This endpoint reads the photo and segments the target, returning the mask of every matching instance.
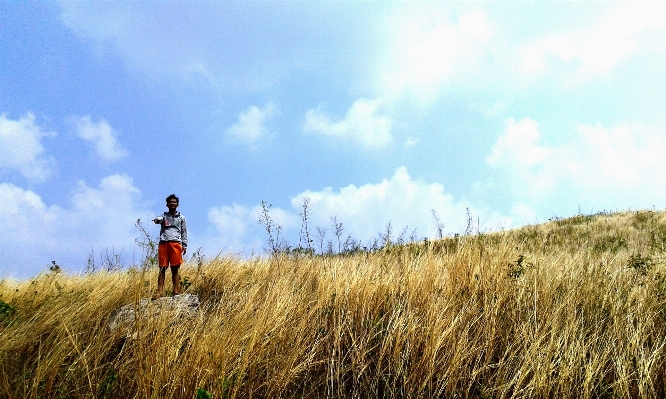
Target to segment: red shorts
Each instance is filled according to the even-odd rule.
[[[158,257],[159,267],[179,266],[183,263],[182,254],[182,247],[181,243],[175,242],[164,242],[159,244],[158,251]]]

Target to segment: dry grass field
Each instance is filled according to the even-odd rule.
[[[377,252],[340,256],[284,256],[247,260],[221,257],[200,265],[183,265],[189,293],[198,294],[202,306],[197,318],[174,320],[166,316],[137,318],[132,332],[108,329],[109,319],[119,307],[150,295],[155,288],[156,270],[131,270],[76,276],[50,272],[24,282],[0,282],[0,398],[437,398],[666,397],[666,212],[643,211],[577,216],[504,232],[451,237],[442,240],[389,246]]]

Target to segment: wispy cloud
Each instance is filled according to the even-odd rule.
[[[129,152],[119,143],[117,133],[108,123],[103,117],[99,122],[93,122],[90,116],[84,116],[82,117],[71,117],[70,120],[74,125],[78,136],[89,142],[95,150],[97,155],[106,161],[117,161],[127,156]]]
[[[17,120],[10,120],[5,113],[0,116],[0,170],[16,170],[29,180],[42,181],[50,177],[53,160],[44,154],[45,150],[41,142],[42,138],[55,136],[55,133],[47,132],[35,123],[35,114],[29,113]]]
[[[391,32],[385,59],[381,59],[380,80],[381,89],[388,98],[395,98],[407,93],[427,104],[439,95],[439,90],[458,76],[472,77],[483,71],[488,57],[492,52],[492,45],[496,34],[490,20],[484,12],[477,10],[465,13],[454,20],[443,8],[424,6],[408,12],[401,8],[396,14],[389,18]]]
[[[589,26],[582,27],[576,31],[550,35],[527,42],[522,51],[522,70],[532,75],[556,76],[562,79],[561,83],[566,87],[576,83],[584,83],[596,78],[609,76],[621,64],[640,52],[663,51],[663,32],[666,27],[666,7],[662,4],[656,3],[650,4],[644,3],[639,6],[635,4],[618,7],[612,12],[600,16]]]
[[[320,110],[309,110],[305,116],[306,121],[303,128],[305,132],[311,132],[353,140],[361,143],[367,147],[381,147],[391,142],[392,138],[391,133],[392,121],[388,116],[380,114],[382,107],[382,103],[380,99],[369,100],[362,98],[355,101],[347,112],[344,119],[334,123],[329,116]]]
[[[210,33],[205,29],[206,23],[192,24],[190,13],[196,14],[199,7],[195,5],[187,6],[183,4],[164,4],[157,8],[147,4],[137,4],[132,7],[118,7],[112,4],[78,3],[60,3],[61,12],[60,19],[64,25],[80,36],[89,40],[100,55],[115,51],[129,68],[142,72],[151,78],[177,77],[186,81],[200,81],[206,86],[216,86],[218,82],[201,47],[201,41],[206,39],[205,35]],[[209,7],[206,17],[213,18],[218,7]],[[140,23],[147,20],[158,23]]]

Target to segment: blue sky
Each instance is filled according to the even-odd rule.
[[[660,3],[460,2],[0,2],[0,277],[25,278],[43,272],[54,259],[68,272],[84,271],[88,255],[113,252],[128,265],[141,259],[135,220],[148,220],[165,210],[164,197],[176,192],[190,229],[190,251],[200,248],[207,255],[230,252],[247,255],[263,253],[267,237],[257,222],[260,201],[272,204],[272,216],[293,244],[298,242],[302,197],[310,198],[312,227],[328,228],[327,239],[332,239],[331,216],[342,222],[346,232],[364,243],[391,223],[397,234],[404,228],[422,238],[436,235],[431,211],[435,209],[448,235],[465,230],[467,208],[483,230],[499,230],[584,212],[666,208],[666,5]]]

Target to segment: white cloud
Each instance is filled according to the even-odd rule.
[[[125,175],[114,174],[106,177],[101,180],[98,189],[88,187],[83,181],[78,181],[72,200],[74,207],[79,214],[85,215],[86,219],[94,217],[106,221],[106,217],[99,215],[99,211],[103,209],[111,210],[115,208],[121,209],[125,212],[130,212],[135,205],[140,193],[139,189],[133,186],[133,181],[129,176]],[[137,215],[124,216],[123,220],[135,221]]]
[[[219,232],[225,235],[225,240],[234,244],[239,243],[241,239],[245,237],[248,229],[248,223],[251,218],[250,216],[251,212],[250,208],[233,203],[231,206],[222,206],[210,208],[208,212],[208,218],[210,222],[214,224]]]
[[[238,122],[232,126],[227,130],[227,134],[237,140],[245,143],[253,147],[260,141],[266,139],[270,139],[274,134],[270,132],[265,126],[265,122],[279,114],[277,109],[271,102],[263,108],[259,108],[255,106],[250,106],[246,111],[241,113],[238,118]]]
[[[601,16],[592,24],[576,31],[539,38],[526,44],[522,52],[522,71],[532,74],[544,74],[560,76],[565,86],[580,82],[585,82],[597,77],[611,74],[623,61],[640,52],[662,51],[666,16],[666,7],[662,4],[633,3],[629,5],[618,7],[611,13]]]
[[[3,227],[0,231],[0,270],[12,271],[22,278],[42,272],[53,259],[71,271],[80,271],[85,269],[87,256],[91,250],[97,251],[103,247],[121,254],[126,262],[132,262],[133,256],[138,261],[141,255],[134,241],[138,235],[134,226],[137,219],[148,219],[150,213],[139,202],[140,192],[133,184],[132,179],[125,175],[110,175],[101,180],[98,188],[89,187],[81,180],[72,194],[72,205],[67,208],[55,205],[47,206],[38,194],[9,183],[0,183],[0,201],[3,205],[3,210],[0,214],[0,223]]]
[[[127,156],[129,152],[118,143],[117,133],[108,123],[103,117],[96,123],[92,121],[90,116],[83,117],[75,117],[69,118],[75,127],[76,131],[79,136],[93,145],[97,154],[103,159],[107,161],[117,161]]]
[[[372,238],[378,238],[390,223],[393,230],[393,240],[407,227],[405,240],[415,232],[418,239],[425,237],[435,238],[437,234],[433,220],[432,209],[436,212],[440,220],[445,225],[444,234],[461,233],[467,228],[467,209],[476,220],[478,216],[483,231],[512,227],[512,219],[472,205],[464,200],[456,201],[451,194],[445,192],[442,184],[425,182],[411,179],[405,167],[399,167],[390,179],[385,179],[378,183],[370,183],[360,186],[350,185],[337,190],[330,187],[318,191],[306,190],[291,198],[291,211],[272,206],[269,214],[276,226],[282,226],[281,236],[292,246],[298,245],[302,206],[304,197],[310,198],[309,207],[310,213],[308,221],[311,237],[315,240],[317,226],[327,229],[325,241],[331,240],[337,243],[333,232],[331,218],[335,217],[344,229],[342,240],[350,236],[364,245]],[[233,204],[208,208],[208,219],[214,230],[203,240],[208,252],[212,250],[249,255],[263,253],[267,248],[267,234],[263,226],[258,224],[262,207]],[[315,241],[315,249],[319,251],[319,243]]]
[[[310,198],[312,230],[315,226],[327,227],[331,238],[330,218],[335,217],[343,224],[346,230],[345,234],[364,241],[384,230],[390,222],[396,235],[407,226],[409,236],[415,228],[419,237],[427,236],[434,237],[435,233],[432,213],[433,209],[445,225],[447,233],[464,231],[466,227],[466,209],[469,208],[473,215],[480,216],[487,228],[496,228],[501,224],[506,227],[510,224],[510,220],[496,215],[482,216],[485,211],[476,209],[465,201],[456,201],[451,194],[445,192],[442,183],[429,183],[411,179],[405,167],[399,167],[389,181],[385,179],[375,184],[369,183],[359,187],[350,185],[335,192],[331,187],[318,191],[305,191],[292,198],[291,202],[294,209],[300,210],[304,196]]]
[[[487,161],[492,166],[503,173],[510,186],[509,190],[516,204],[514,216],[529,214],[528,208],[544,217],[559,212],[573,211],[580,205],[586,212],[590,209],[620,209],[657,206],[666,206],[666,150],[666,136],[663,129],[649,129],[639,124],[624,124],[608,128],[599,125],[595,126],[580,125],[576,126],[577,136],[573,139],[558,145],[541,144],[537,123],[528,118],[517,122],[509,120],[505,131],[497,140]]]
[[[282,227],[281,235],[291,246],[299,245],[299,232],[302,223],[300,215],[305,197],[310,198],[308,222],[311,238],[315,240],[315,250],[320,250],[316,235],[317,226],[327,230],[324,244],[331,239],[337,245],[330,218],[335,217],[344,227],[342,242],[349,236],[365,245],[372,237],[377,238],[386,231],[386,227],[390,222],[395,240],[405,230],[405,240],[415,233],[418,240],[424,237],[435,238],[437,234],[432,213],[433,209],[444,226],[444,234],[461,233],[467,228],[467,210],[481,226],[475,224],[472,228],[480,227],[484,231],[510,227],[514,224],[511,218],[489,212],[486,208],[473,206],[465,200],[456,201],[451,194],[445,192],[442,183],[427,183],[410,177],[405,167],[399,167],[390,179],[385,179],[378,183],[370,183],[360,186],[350,185],[337,190],[330,187],[318,191],[306,190],[291,198],[291,211],[276,207],[270,208],[269,214],[275,225]],[[262,209],[260,205],[252,206],[233,204],[208,208],[208,220],[214,228],[203,241],[208,252],[212,250],[250,255],[262,253],[267,249],[267,234],[263,226],[258,223]],[[530,209],[522,207],[520,215],[528,213]]]
[[[215,227],[215,232],[207,236],[205,244],[209,252],[213,249],[224,252],[240,253],[248,256],[263,253],[267,235],[263,226],[259,225],[260,214],[262,209],[260,205],[250,207],[233,203],[231,206],[210,207],[208,211],[208,221]],[[294,214],[276,207],[270,207],[269,215],[275,224],[283,229],[282,234],[286,234],[298,226],[298,216]]]
[[[303,128],[305,132],[311,132],[320,133],[329,136],[333,136],[352,139],[361,143],[367,147],[381,147],[392,141],[391,132],[392,121],[389,117],[379,114],[382,104],[380,99],[369,100],[362,98],[355,101],[346,114],[344,119],[338,122],[332,122],[329,116],[318,110],[310,110],[305,114],[306,121]]]
[[[7,238],[11,241],[21,237],[16,241],[26,242],[30,246],[38,244],[41,237],[38,237],[39,232],[44,230],[40,228],[46,223],[54,221],[61,210],[57,207],[47,207],[38,195],[32,191],[28,190],[24,190],[10,183],[2,183],[0,186],[0,199],[3,204],[3,211],[0,215],[2,219],[2,225],[6,227],[0,234],[7,235],[11,231],[11,237],[3,237],[3,241],[7,246]],[[34,252],[34,248],[26,252]]]
[[[208,213],[208,221],[215,227],[215,233],[208,236],[206,246],[209,251],[213,248],[217,248],[218,251],[228,253],[239,253],[249,255],[261,252],[261,242],[258,236],[258,230],[255,225],[256,223],[256,217],[253,225],[253,216],[252,208],[240,205],[234,203],[230,206],[222,206],[209,208]]]
[[[550,150],[540,146],[536,143],[540,138],[537,121],[527,118],[516,123],[513,119],[508,119],[506,129],[504,134],[498,138],[492,149],[491,155],[487,158],[487,162],[491,165],[495,166],[500,165],[504,168],[509,170],[513,173],[517,173],[526,170],[541,162],[550,155]]]
[[[602,7],[583,7],[579,5],[563,7],[551,15],[547,6],[512,3],[490,8],[480,4],[451,5],[427,4],[421,3],[396,6],[394,14],[385,18],[384,53],[376,62],[377,91],[387,101],[404,100],[404,96],[416,104],[427,105],[451,92],[463,92],[463,98],[472,98],[473,102],[491,104],[482,106],[490,111],[498,101],[505,102],[516,93],[523,92],[541,79],[549,79],[566,88],[596,80],[639,74],[639,68],[652,70],[663,63],[663,55],[666,50],[666,6],[663,2],[647,3],[609,4]],[[534,21],[547,13],[549,18],[541,24]]]
[[[44,148],[41,142],[42,137],[50,137],[55,135],[55,133],[46,132],[39,126],[35,122],[35,116],[31,112],[19,120],[11,120],[4,114],[0,115],[0,170],[5,169],[11,169],[19,171],[22,175],[29,179],[37,181],[42,181],[48,178],[52,172],[50,170],[53,163],[52,159],[44,155]]]

